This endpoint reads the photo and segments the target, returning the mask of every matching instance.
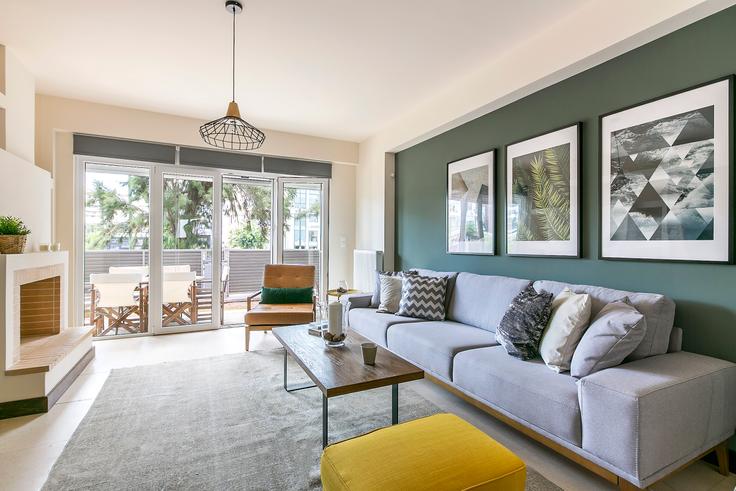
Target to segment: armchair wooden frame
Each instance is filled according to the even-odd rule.
[[[263,286],[271,288],[296,288],[313,287],[315,280],[315,267],[311,265],[298,265],[266,264],[264,270]],[[248,323],[248,313],[258,310],[258,305],[253,305],[254,300],[260,296],[261,290],[246,296],[245,333],[245,349],[249,352],[250,344],[250,332],[255,331],[270,331],[275,327],[305,323],[313,321],[316,317],[317,295],[313,295],[311,305],[311,315],[309,320],[303,319],[295,322],[288,312],[271,312],[269,317],[277,320],[283,315],[284,322],[258,323]]]

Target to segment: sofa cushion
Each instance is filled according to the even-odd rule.
[[[447,287],[447,277],[430,277],[405,275],[402,279],[401,296],[397,315],[419,318],[434,321],[439,321],[444,320],[446,316],[445,303],[445,295]]]
[[[512,300],[525,288],[530,284],[529,280],[501,276],[483,275],[462,272],[457,276],[448,314],[447,319],[494,332],[499,324]]]
[[[584,334],[573,355],[570,371],[572,376],[579,378],[604,369],[619,365],[640,343],[646,333],[646,321],[643,315],[625,299],[611,303],[604,307],[592,321]]]
[[[539,342],[543,331],[549,320],[551,310],[552,294],[544,291],[538,293],[531,284],[515,297],[502,319],[496,331],[496,340],[502,345],[509,355],[524,360],[528,360],[538,356]]]
[[[245,323],[252,326],[261,325],[285,325],[304,324],[314,321],[314,305],[310,303],[301,303],[299,304],[259,304],[255,306],[245,314]]]
[[[355,331],[381,346],[386,347],[386,334],[389,327],[395,324],[411,323],[422,321],[419,319],[404,317],[388,313],[380,313],[371,308],[355,308],[348,312],[350,329]]]
[[[457,353],[469,349],[497,345],[494,334],[487,331],[455,322],[447,321],[431,321],[397,326],[388,330],[387,335],[388,349],[426,370],[446,379],[451,380],[453,358]]]
[[[552,303],[552,313],[548,325],[543,334],[539,350],[542,358],[549,368],[557,372],[569,371],[574,351],[588,326],[590,321],[591,302],[590,295],[573,293],[569,288],[565,288],[561,293],[556,296]]]
[[[417,268],[413,268],[412,271],[416,272],[419,276],[434,277],[443,277],[447,278],[447,283],[445,305],[445,310],[449,309],[449,306],[454,288],[456,279],[458,274],[457,272],[446,272],[436,271],[428,269]]]
[[[522,361],[507,355],[501,346],[463,351],[454,358],[453,374],[453,383],[481,400],[504,410],[518,418],[553,435],[578,446],[582,445],[581,417],[576,382],[570,375],[553,372],[546,367],[542,360]]]
[[[595,317],[606,304],[628,297],[633,306],[643,314],[646,320],[647,328],[644,338],[627,360],[633,360],[666,353],[668,349],[671,331],[673,327],[675,311],[675,303],[669,298],[660,294],[631,292],[596,286],[582,285],[576,285],[547,280],[541,280],[534,283],[535,287],[538,291],[542,289],[557,294],[567,287],[576,293],[590,293],[592,303],[591,310],[591,318]]]
[[[402,293],[402,278],[395,275],[380,275],[380,292],[379,296],[380,300],[378,307],[379,312],[395,314],[398,311]]]

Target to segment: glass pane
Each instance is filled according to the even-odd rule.
[[[260,289],[263,275],[264,265],[271,262],[272,180],[245,178],[234,176],[224,176],[222,195],[223,202],[222,235],[222,320],[223,325],[243,324],[246,307],[245,299],[247,295]]]
[[[142,168],[87,163],[85,167],[85,211],[84,266],[85,322],[95,326],[95,336],[116,336],[147,332],[147,289],[149,258],[149,199],[150,181],[148,169]]]
[[[212,288],[213,180],[207,177],[171,175],[163,174],[163,250],[162,327],[167,328],[212,323]]]
[[[318,183],[284,183],[283,210],[283,264],[307,264],[316,266],[315,286],[318,292],[322,290],[320,284],[322,261],[322,185]]]

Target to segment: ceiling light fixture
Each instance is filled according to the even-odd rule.
[[[225,116],[202,125],[199,131],[202,138],[205,142],[213,146],[233,150],[251,150],[260,148],[265,140],[265,134],[241,118],[238,105],[235,101],[235,45],[236,35],[235,31],[236,15],[242,13],[243,7],[238,0],[226,0],[225,5],[226,10],[232,14],[232,92],[232,99],[229,105]]]

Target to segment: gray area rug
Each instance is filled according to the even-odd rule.
[[[320,489],[319,460],[321,452],[321,395],[317,388],[288,393],[282,388],[282,350],[273,350],[113,370],[94,403],[53,467],[44,490],[149,490],[190,489],[195,490],[250,489],[277,490]],[[330,399],[330,441],[334,442],[390,424],[390,388],[384,388]],[[440,412],[439,408],[409,388],[400,388],[400,421]],[[535,491],[560,489],[529,468],[526,489]],[[290,360],[290,383],[306,380],[306,375]]]

